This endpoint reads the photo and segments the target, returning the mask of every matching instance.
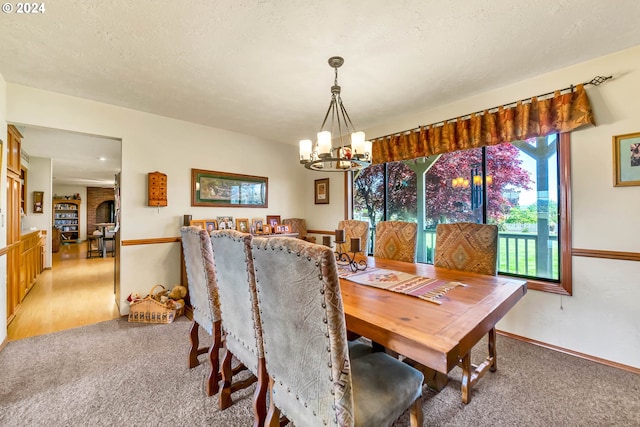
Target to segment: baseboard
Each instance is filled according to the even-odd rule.
[[[8,342],[8,336],[6,337],[5,338],[1,344],[0,342],[0,352],[4,349]]]
[[[503,331],[497,330],[498,334],[524,342],[570,355],[594,362],[611,367],[637,374],[640,374],[640,368],[635,367],[604,359],[594,356],[578,352],[557,346],[528,338],[518,335]]]

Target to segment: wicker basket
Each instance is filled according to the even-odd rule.
[[[155,285],[150,292],[145,298],[131,303],[130,306],[130,312],[128,318],[128,322],[150,323],[166,324],[171,323],[182,314],[183,307],[178,310],[173,307],[168,306],[155,299],[160,295],[168,293],[162,285]],[[163,289],[157,294],[153,294],[157,286]]]

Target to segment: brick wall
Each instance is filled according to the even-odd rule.
[[[86,207],[87,211],[87,235],[92,234],[96,229],[95,223],[108,222],[111,220],[108,216],[109,210],[107,204],[101,205],[105,202],[114,201],[114,188],[87,187],[87,203]]]

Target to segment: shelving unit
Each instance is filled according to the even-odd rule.
[[[61,243],[68,242],[75,243],[79,238],[80,222],[79,215],[79,211],[81,200],[71,199],[53,199],[53,226],[58,228],[60,232]]]

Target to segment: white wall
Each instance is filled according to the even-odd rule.
[[[6,248],[6,236],[7,232],[6,223],[6,202],[7,198],[6,193],[6,183],[7,147],[6,134],[7,136],[6,115],[6,82],[0,73],[0,141],[3,142],[0,154],[0,248]],[[0,344],[7,338],[7,315],[6,307],[7,291],[6,272],[7,255],[0,256]]]
[[[47,243],[45,263],[45,267],[50,268],[52,263],[51,240],[52,212],[52,160],[48,158],[35,157],[31,156],[28,166],[26,204],[25,208],[26,214],[22,219],[22,232],[25,233],[31,230],[46,230],[47,234]],[[39,214],[33,213],[33,191],[40,191],[44,192],[43,207],[43,212]]]
[[[195,220],[225,215],[243,218],[264,217],[271,214],[286,216],[301,216],[305,213],[300,201],[307,190],[303,184],[298,158],[297,146],[264,141],[258,138],[96,102],[13,84],[7,84],[7,121],[19,124],[40,126],[122,139],[121,203],[122,211],[121,240],[146,239],[178,236],[183,214],[191,214]],[[191,168],[265,176],[269,178],[269,207],[265,209],[190,207]],[[180,281],[179,261],[181,255],[178,243],[123,246],[121,252],[121,312],[126,315],[128,307],[124,300],[132,292],[146,293],[156,284],[172,285]],[[160,208],[146,207],[147,172],[160,171],[168,175],[168,207]]]
[[[635,227],[640,209],[640,187],[613,188],[612,136],[640,131],[640,46],[583,63],[411,116],[401,117],[366,131],[368,139],[466,114],[590,80],[597,75],[613,75],[614,79],[598,87],[587,86],[597,125],[572,132],[572,219],[573,247],[583,249],[640,252],[640,242]],[[573,296],[567,297],[531,290],[498,325],[499,329],[561,347],[631,366],[640,368],[640,262],[573,257]]]

